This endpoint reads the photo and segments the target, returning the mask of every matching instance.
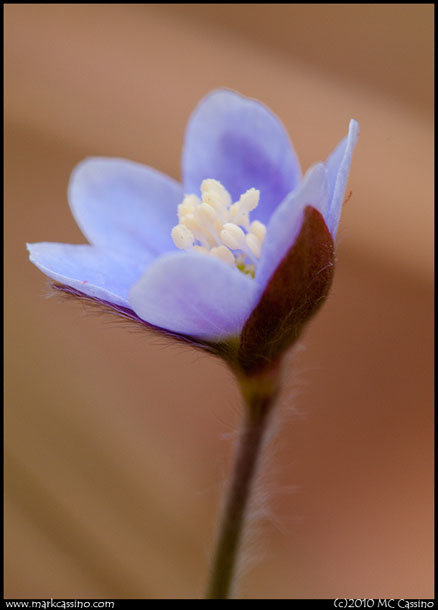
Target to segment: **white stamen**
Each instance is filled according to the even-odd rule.
[[[245,237],[246,243],[251,252],[256,258],[260,258],[261,248],[261,244],[257,236],[252,233],[248,233]]]
[[[229,220],[230,222],[234,222],[240,212],[240,207],[238,201],[230,206],[228,214]]]
[[[247,213],[251,211],[256,208],[259,202],[260,191],[254,188],[250,188],[243,194],[241,196],[238,203],[242,213]]]
[[[209,254],[210,252],[208,248],[201,246],[197,246],[197,245],[193,247],[193,250],[199,253],[205,254]]]
[[[184,225],[194,233],[201,229],[200,228],[196,220],[194,213],[187,213],[189,214],[185,214],[181,221],[182,224]]]
[[[212,197],[216,194],[219,203],[223,205],[226,208],[232,203],[231,198],[228,192],[219,181],[212,179],[207,179],[202,181],[201,187],[201,191],[204,201],[204,196],[208,196]]]
[[[263,243],[266,233],[266,227],[262,222],[256,220],[251,223],[250,227],[250,233],[254,234],[259,240],[261,244]]]
[[[193,233],[185,225],[179,224],[172,229],[171,236],[176,246],[180,249],[189,249],[193,246],[194,238]]]
[[[198,221],[207,225],[214,224],[217,218],[217,214],[213,207],[207,203],[201,203],[198,209],[197,214]]]
[[[228,248],[223,245],[212,248],[209,253],[218,258],[231,266],[235,266],[235,259],[233,254]]]
[[[182,220],[181,223],[189,229],[194,236],[194,238],[201,243],[204,247],[209,247],[209,237],[203,226],[198,223],[196,218],[194,214],[186,214]]]
[[[260,195],[259,189],[251,188],[241,195],[238,201],[233,203],[230,195],[219,181],[212,179],[205,179],[201,185],[201,199],[195,195],[186,195],[178,208],[178,214],[179,224],[174,227],[171,234],[175,245],[179,248],[213,256],[248,275],[254,277],[266,232],[266,227],[259,221],[250,222],[249,214],[258,206]]]
[[[194,195],[186,195],[182,203],[178,205],[178,218],[181,223],[182,218],[187,214],[193,214],[200,202],[199,198]]]
[[[241,228],[235,224],[231,223],[225,223],[221,232],[220,233],[220,237],[224,245],[232,249],[241,249],[243,246],[245,238],[245,234]]]

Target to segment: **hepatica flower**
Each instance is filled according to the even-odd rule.
[[[227,90],[217,90],[201,101],[188,122],[182,160],[182,184],[147,166],[121,159],[93,158],[84,161],[73,171],[68,192],[72,213],[90,245],[45,243],[29,244],[30,260],[55,282],[56,289],[93,301],[149,328],[196,345],[225,359],[237,377],[247,407],[212,567],[208,598],[227,598],[230,594],[247,505],[269,414],[279,387],[281,355],[295,342],[305,324],[324,301],[330,288],[334,266],[334,244],[359,126],[351,119],[348,133],[325,161],[313,165],[302,178],[300,166],[282,123],[262,104]]]
[[[68,192],[72,213],[90,245],[40,243],[28,245],[31,261],[43,272],[63,287],[132,314],[153,327],[204,345],[234,345],[233,358],[235,365],[251,372],[277,359],[284,348],[294,341],[303,325],[324,299],[329,287],[333,270],[333,241],[336,235],[353,150],[358,132],[358,124],[352,119],[348,134],[324,163],[317,163],[302,177],[298,161],[283,125],[263,104],[228,90],[216,90],[202,100],[189,120],[182,157],[182,184],[150,167],[122,159],[90,158],[79,164],[72,174]]]

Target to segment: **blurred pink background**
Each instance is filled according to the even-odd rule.
[[[232,377],[221,363],[182,347],[170,346],[109,319],[84,313],[81,306],[48,298],[47,279],[27,261],[25,241],[85,242],[68,209],[66,190],[70,172],[76,163],[88,155],[120,156],[148,164],[178,179],[185,123],[198,100],[213,88],[225,86],[262,100],[284,121],[304,169],[327,156],[345,133],[351,116],[360,121],[361,133],[347,190],[354,191],[341,220],[335,282],[330,299],[304,334],[301,347],[287,363],[286,380],[276,416],[276,434],[267,452],[259,492],[265,504],[250,526],[247,569],[243,570],[239,598],[433,597],[432,399],[433,217],[433,6],[425,4],[298,5],[141,5],[7,4],[5,8],[6,244],[6,553],[5,596],[20,598],[195,598],[203,595],[223,487],[229,474],[234,441],[241,414],[240,398]]]

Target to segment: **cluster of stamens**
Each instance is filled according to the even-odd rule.
[[[219,181],[212,179],[205,179],[201,185],[201,199],[195,195],[186,195],[182,203],[178,205],[178,216],[179,224],[172,229],[171,236],[176,246],[181,249],[195,251],[218,258],[231,266],[235,266],[244,273],[254,276],[266,232],[266,226],[257,220],[250,222],[250,212],[256,208],[259,202],[260,193],[256,188],[251,188],[241,195],[238,201],[233,203],[230,195]]]

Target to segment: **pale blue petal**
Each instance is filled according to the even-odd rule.
[[[288,195],[274,213],[268,225],[265,239],[262,249],[261,256],[255,278],[262,288],[265,287],[270,277],[295,241],[301,229],[304,217],[304,208],[309,205],[315,208],[324,216],[329,202],[329,194],[327,176],[327,171],[323,163],[319,163],[311,168],[306,174],[302,183],[296,190]]]
[[[177,214],[177,206],[182,200],[182,189],[178,183],[161,173],[151,168],[128,160],[108,158],[89,158],[78,165],[72,175],[69,186],[69,200],[73,214],[83,233],[92,244],[129,256],[135,256],[139,261],[149,259],[149,253],[159,254],[175,248],[170,235],[173,226],[178,223]]]
[[[92,297],[102,299],[118,305],[128,307],[128,293],[133,284],[138,281],[145,269],[144,263],[140,265],[116,255],[89,245],[75,245],[45,242],[45,243],[26,244],[30,255],[30,259],[41,271],[54,280],[77,290]],[[149,264],[153,257],[149,257]]]
[[[279,205],[286,195],[296,187],[301,178],[301,171],[296,156],[284,127],[278,118],[260,102],[246,98],[232,91],[226,90],[216,90],[202,100],[193,113],[188,124],[183,155],[183,180],[185,192],[198,194],[202,180],[212,178],[219,180],[230,193],[234,202],[251,186],[260,190],[260,203],[257,209],[257,219],[266,224],[274,209]]]
[[[142,278],[132,289],[130,295],[130,305],[137,315],[147,322],[174,332],[206,339],[216,339],[238,334],[255,305],[260,294],[256,282],[239,271],[212,257],[197,253],[176,252],[165,255],[156,260],[146,271]]]
[[[326,218],[327,225],[333,237],[335,239],[340,218],[351,162],[353,152],[359,132],[359,125],[353,118],[350,122],[348,135],[344,138],[328,158],[326,162],[326,166],[328,171],[330,195],[330,203]]]

